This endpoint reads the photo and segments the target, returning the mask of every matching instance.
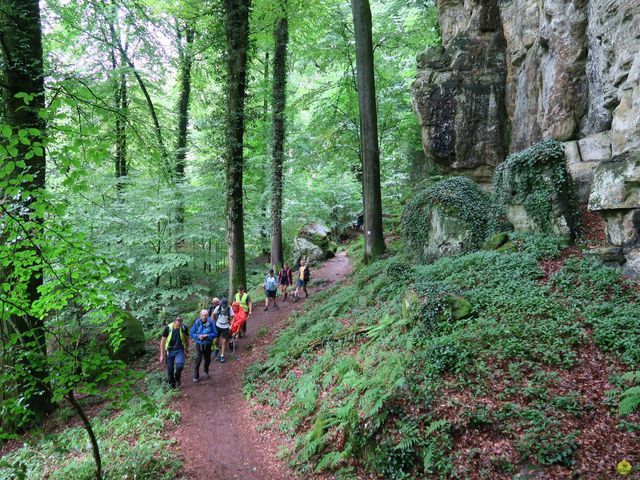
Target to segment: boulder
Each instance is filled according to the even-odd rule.
[[[471,250],[470,245],[472,243],[473,231],[469,224],[457,216],[455,212],[451,210],[447,211],[435,205],[431,210],[428,240],[423,249],[422,256],[428,261],[433,261],[444,256],[449,256]]]
[[[303,227],[299,232],[298,236],[294,241],[294,264],[297,264],[301,258],[308,257],[309,260],[317,260],[322,261],[333,257],[337,249],[337,244],[333,239],[331,230],[325,226],[317,223],[312,223]]]
[[[413,200],[406,205],[402,220],[403,233],[408,242],[422,260],[430,262],[442,257],[479,249],[486,238],[504,227],[499,211],[494,206],[487,195],[471,180],[465,177],[453,177],[433,184],[415,196]]]
[[[293,246],[293,264],[295,265],[299,264],[300,260],[304,259],[311,262],[318,261],[322,261],[326,259],[325,253],[323,252],[321,248],[305,238],[298,238],[294,239]]]
[[[494,180],[494,195],[497,202],[505,207],[508,219],[517,232],[534,233],[545,233],[559,235],[572,235],[575,228],[576,220],[573,186],[567,170],[565,151],[561,143],[547,140],[509,156],[495,171]]]
[[[509,241],[509,236],[507,232],[499,232],[488,239],[484,242],[483,246],[483,250],[496,250],[505,244]]]
[[[141,355],[145,350],[145,334],[141,322],[129,312],[123,312],[122,317],[122,322],[120,331],[122,335],[123,339],[119,346],[111,352],[114,358],[126,361],[130,361]]]
[[[589,199],[589,209],[595,211],[627,209],[640,208],[640,150],[615,156],[610,160],[601,162],[596,169],[591,193]]]

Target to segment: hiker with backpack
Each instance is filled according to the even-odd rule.
[[[193,378],[194,383],[199,383],[199,376],[200,366],[204,356],[204,370],[205,378],[209,379],[209,367],[211,362],[212,346],[214,340],[218,335],[217,330],[207,310],[202,309],[200,313],[200,318],[196,319],[191,329],[190,334],[191,338],[195,341],[196,357]]]
[[[278,275],[278,280],[281,287],[282,296],[284,301],[288,300],[287,299],[288,293],[287,288],[293,284],[292,275],[292,271],[288,264],[289,263],[284,263],[284,264]]]
[[[173,322],[166,325],[163,331],[160,342],[160,363],[166,363],[168,378],[168,382],[171,388],[175,388],[181,386],[181,374],[188,354],[189,344],[189,333],[187,328],[183,323],[183,319],[178,315]]]
[[[271,298],[275,309],[278,309],[277,300],[278,279],[274,275],[274,270],[270,269],[263,285],[265,290],[266,295],[265,302],[265,306],[264,311],[268,311],[269,307],[269,302]]]
[[[219,360],[221,363],[225,363],[225,351],[228,340],[229,340],[232,320],[234,313],[232,309],[229,305],[227,299],[223,297],[220,300],[220,305],[216,307],[213,313],[218,338],[217,339],[217,346],[215,352],[215,357],[219,356]]]
[[[305,260],[300,260],[300,266],[298,279],[296,288],[294,292],[294,301],[296,301],[300,298],[299,295],[300,288],[302,288],[305,293],[307,299],[309,295],[307,289],[307,285],[310,278],[310,269],[306,264]]]

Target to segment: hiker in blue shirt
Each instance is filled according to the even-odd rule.
[[[264,310],[267,311],[269,306],[269,299],[272,299],[273,303],[275,309],[278,309],[277,300],[278,279],[274,275],[274,270],[270,268],[268,275],[265,280],[264,285],[266,296],[265,302],[265,306]]]
[[[218,336],[217,331],[213,322],[207,311],[203,309],[200,313],[200,318],[196,319],[190,331],[191,338],[195,341],[196,347],[196,357],[193,378],[194,383],[199,382],[199,371],[203,356],[204,358],[204,370],[205,378],[209,379],[209,367],[211,362],[212,346],[214,339]]]

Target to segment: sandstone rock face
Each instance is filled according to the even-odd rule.
[[[444,171],[465,174],[487,186],[491,171],[511,153],[524,149],[545,138],[550,138],[564,142],[569,171],[576,181],[579,201],[586,203],[591,195],[590,204],[611,219],[611,239],[616,238],[619,213],[605,213],[611,209],[640,209],[640,196],[627,190],[638,189],[638,168],[630,170],[624,182],[627,197],[622,206],[614,207],[617,188],[607,193],[610,177],[600,165],[620,156],[640,151],[640,0],[437,0],[442,46],[419,54],[417,78],[413,88],[414,106],[422,128],[423,146],[428,157]],[[511,214],[517,219],[518,211]]]
[[[592,192],[589,199],[589,208],[602,214],[606,222],[606,228],[607,240],[611,245],[622,249],[623,258],[622,263],[628,274],[636,276],[640,275],[640,150],[615,156],[611,160],[600,163],[595,171]]]
[[[415,110],[422,128],[424,148],[430,159],[444,170],[466,171],[473,179],[485,184],[491,181],[492,168],[502,160],[507,152],[508,121],[505,108],[505,81],[506,77],[505,44],[501,26],[497,0],[482,2],[462,2],[447,0],[438,3],[444,46],[428,50],[418,57],[418,76],[413,88]],[[467,3],[471,4],[470,9],[465,8]]]
[[[438,0],[438,7],[443,46],[428,50],[418,57],[418,72],[413,91],[415,109],[422,124],[424,149],[438,162],[453,169],[464,169],[481,165],[493,166],[504,158],[505,153],[521,150],[544,138],[551,138],[562,141],[579,139],[603,132],[610,138],[613,154],[640,149],[640,31],[640,5],[637,0]],[[482,129],[482,147],[470,148],[460,142],[473,145],[474,127]],[[485,159],[475,156],[484,149]]]

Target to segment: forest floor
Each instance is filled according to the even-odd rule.
[[[279,301],[279,310],[263,311],[264,303],[254,304],[252,313],[247,322],[247,337],[240,339],[239,348],[235,355],[227,353],[227,362],[212,361],[209,380],[202,377],[197,385],[192,382],[193,358],[189,359],[185,367],[179,403],[176,407],[181,413],[182,420],[176,431],[170,434],[177,439],[184,461],[184,476],[189,479],[209,479],[214,478],[258,480],[274,479],[283,480],[295,477],[290,469],[278,456],[278,446],[286,443],[286,437],[274,438],[273,430],[260,430],[253,416],[251,407],[243,393],[243,374],[247,367],[264,356],[265,351],[286,322],[290,314],[305,307],[305,300],[296,303]],[[345,253],[341,252],[313,273],[309,290],[310,296],[344,278],[351,270],[351,265]]]

